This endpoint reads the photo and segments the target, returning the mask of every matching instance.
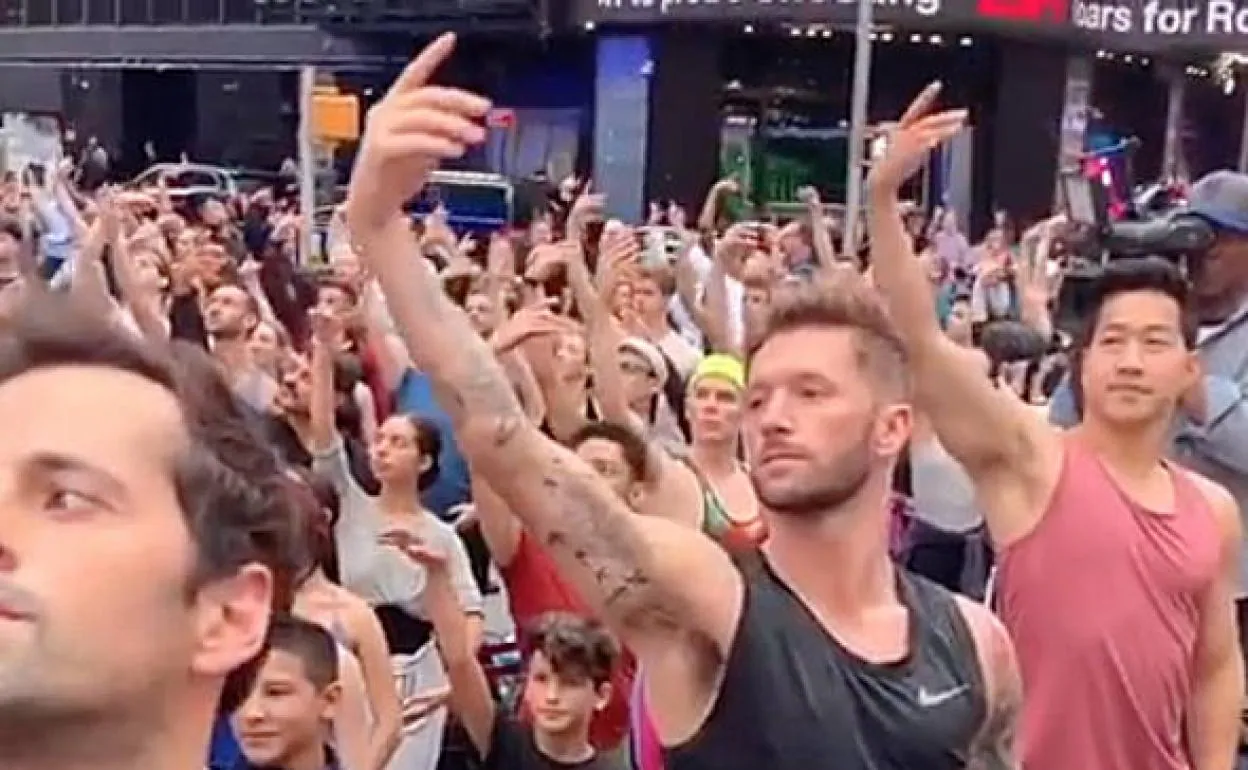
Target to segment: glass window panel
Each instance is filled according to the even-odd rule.
[[[222,10],[219,0],[186,0],[188,10],[187,23],[210,24],[217,24],[221,22]]]
[[[225,19],[226,23],[256,23],[264,3],[256,0],[224,0]]]
[[[150,0],[119,0],[120,10],[120,24],[142,25],[151,23],[150,14]]]
[[[0,0],[0,26],[16,26],[23,23],[22,3],[21,0]]]
[[[25,24],[33,26],[45,26],[52,23],[51,5],[45,0],[26,0],[25,17]]]
[[[258,3],[262,10],[262,22],[272,24],[288,24],[296,22],[296,10],[300,0],[264,0]]]
[[[181,22],[183,18],[183,4],[182,0],[153,0],[152,5],[152,23],[157,24],[176,24]]]
[[[84,0],[53,0],[55,15],[54,23],[64,25],[80,24],[83,22],[85,10],[85,4]]]
[[[87,16],[86,23],[91,24],[114,24],[117,22],[116,15],[116,5],[115,0],[87,0]]]

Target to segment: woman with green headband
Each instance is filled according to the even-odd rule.
[[[714,354],[702,358],[690,379],[685,407],[692,435],[691,449],[688,459],[703,488],[703,506],[700,527],[731,551],[754,548],[766,538],[766,527],[759,515],[758,504],[748,473],[740,458],[739,431],[745,384],[744,366],[735,356]]]

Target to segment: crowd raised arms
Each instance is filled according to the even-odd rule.
[[[524,231],[462,237],[453,212],[436,206],[414,223],[409,209],[440,169],[485,141],[489,98],[436,82],[457,41],[446,34],[423,49],[370,111],[323,272],[295,267],[303,220],[270,192],[179,209],[164,184],[82,192],[64,168],[40,194],[37,221],[19,185],[0,194],[0,315],[0,642],[0,766],[5,770],[74,770],[85,767],[224,770],[546,770],[806,770],[1231,770],[1237,766],[1244,690],[1241,520],[1248,427],[1248,176],[1218,173],[1191,188],[1190,210],[1215,230],[1214,246],[1181,264],[1157,258],[1112,260],[1091,280],[1079,329],[1056,328],[1069,229],[1059,215],[1017,234],[1004,214],[977,244],[960,231],[958,211],[919,212],[899,193],[929,155],[965,127],[966,110],[937,108],[941,84],[926,87],[894,124],[865,181],[866,255],[839,255],[840,223],[808,187],[792,221],[727,222],[722,212],[741,182],[716,182],[692,223],[680,202],[656,201],[638,226],[604,218],[605,197],[591,180],[565,179]],[[47,250],[33,223],[62,221],[74,234],[67,261],[16,259],[19,250]]]

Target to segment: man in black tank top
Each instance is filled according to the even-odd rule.
[[[448,301],[428,267],[410,258],[410,234],[401,205],[421,187],[423,172],[482,138],[477,125],[489,104],[469,94],[427,87],[428,77],[454,46],[446,35],[424,51],[373,109],[351,182],[346,214],[364,261],[383,287],[388,306],[405,309],[396,319],[415,365],[438,382],[471,465],[541,543],[560,571],[641,662],[647,705],[673,770],[929,770],[1012,767],[1012,726],[1021,694],[1010,641],[987,610],[895,569],[888,555],[888,498],[892,468],[910,432],[909,383],[901,346],[874,292],[852,276],[835,286],[806,286],[772,309],[769,326],[751,354],[743,431],[753,479],[770,536],[753,562],[739,569],[713,541],[673,518],[635,515],[590,466],[529,423],[506,378],[460,309]]]

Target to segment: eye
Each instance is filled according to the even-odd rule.
[[[51,511],[65,512],[80,511],[97,507],[96,501],[86,495],[70,490],[62,488],[54,488],[45,495],[44,508]]]

